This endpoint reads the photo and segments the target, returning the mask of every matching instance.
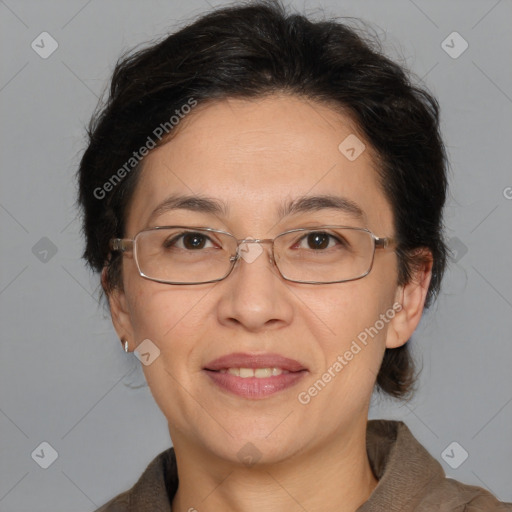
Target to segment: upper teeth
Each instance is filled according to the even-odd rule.
[[[264,378],[272,376],[277,376],[284,373],[289,373],[289,371],[279,368],[276,367],[272,368],[259,368],[255,369],[249,368],[237,368],[221,369],[219,373],[227,373],[244,378],[254,377],[259,378]]]

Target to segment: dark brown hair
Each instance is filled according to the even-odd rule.
[[[109,239],[123,236],[127,209],[140,175],[140,162],[132,158],[158,127],[168,126],[171,136],[170,119],[193,99],[199,105],[227,97],[250,98],[282,92],[335,106],[350,116],[378,157],[379,179],[393,210],[399,267],[398,284],[407,284],[416,265],[423,263],[417,248],[429,248],[433,257],[433,270],[426,306],[430,304],[439,289],[446,262],[446,248],[442,233],[442,215],[447,186],[445,149],[439,132],[439,109],[437,101],[425,88],[413,83],[410,73],[384,55],[377,39],[362,34],[347,21],[329,20],[314,22],[302,15],[288,12],[279,2],[260,0],[214,10],[161,41],[120,59],[113,72],[109,96],[92,118],[88,131],[89,140],[78,170],[79,202],[83,212],[83,232],[86,242],[84,257],[90,266],[98,272],[107,267],[105,293],[122,286],[120,254],[109,252]],[[394,397],[406,397],[414,384],[414,364],[406,343],[400,348],[386,350],[377,380],[377,387]]]

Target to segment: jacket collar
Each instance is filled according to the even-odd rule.
[[[441,466],[414,437],[405,424],[400,421],[378,420],[370,420],[367,425],[367,434],[366,443],[368,456],[373,472],[379,481],[368,500],[355,512],[400,511],[406,512],[416,510],[416,506],[425,494],[426,489],[436,486],[445,480],[445,474]]]
[[[370,464],[375,475],[379,482],[368,500],[358,508],[357,512],[375,512],[384,510],[408,512],[414,510],[416,505],[423,497],[427,488],[435,487],[445,480],[445,475],[441,466],[413,436],[405,424],[401,421],[379,420],[369,420],[367,424],[366,446]],[[170,448],[159,455],[152,461],[135,485],[113,502],[123,508],[105,508],[110,512],[125,510],[129,512],[139,512],[147,510],[154,512],[171,512],[171,503],[178,487],[178,476],[174,449]]]

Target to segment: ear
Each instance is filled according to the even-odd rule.
[[[398,287],[395,297],[395,304],[392,308],[397,312],[394,317],[389,323],[386,340],[386,348],[396,348],[403,345],[409,340],[420,321],[424,308],[425,301],[432,275],[432,270],[433,258],[429,249],[420,249],[415,256],[421,262],[414,271],[409,283],[402,286]]]
[[[127,340],[133,348],[134,343],[134,334],[129,309],[124,291],[116,288],[107,293],[106,290],[106,278],[107,270],[105,266],[102,271],[101,278],[102,287],[107,294],[112,321],[117,334],[120,340]]]

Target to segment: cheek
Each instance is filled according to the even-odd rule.
[[[158,363],[144,368],[150,387],[168,380],[174,375],[183,385],[194,378],[189,369],[195,369],[200,366],[201,350],[201,340],[205,338],[206,320],[212,316],[211,306],[208,301],[208,294],[213,290],[211,285],[187,287],[165,285],[139,278],[133,282],[127,293],[131,319],[136,344],[148,339],[155,344],[160,352]]]
[[[386,323],[381,329],[374,330],[375,323],[386,309],[376,294],[370,295],[363,293],[362,288],[345,282],[343,287],[323,295],[323,300],[318,300],[313,308],[315,315],[310,315],[311,319],[313,338],[312,342],[316,345],[314,352],[319,355],[315,369],[301,388],[297,396],[301,410],[308,411],[308,415],[323,417],[323,429],[337,429],[352,417],[357,417],[356,410],[362,413],[370,400],[385,348]]]
[[[168,343],[178,338],[182,339],[186,334],[187,330],[193,331],[200,319],[198,317],[198,310],[202,299],[209,291],[202,286],[189,287],[166,285],[142,278],[135,272],[130,272],[129,268],[125,282],[125,287],[132,326],[138,343],[147,338],[152,340],[163,349]]]
[[[309,307],[310,313],[306,316],[309,320],[311,333],[317,334],[313,337],[318,353],[323,355],[311,380],[316,380],[329,371],[331,376],[335,374],[336,378],[330,378],[327,374],[326,378],[336,383],[331,387],[332,393],[344,395],[349,388],[358,396],[368,393],[376,378],[385,349],[386,334],[395,312],[392,307],[395,290],[393,272],[381,273],[376,272],[360,280],[325,287],[320,294],[318,290],[311,290],[309,297],[303,297],[304,301]]]
[[[375,324],[382,314],[389,310],[393,304],[394,290],[388,283],[376,283],[367,278],[332,286],[319,291],[314,289],[307,295],[303,295],[304,302],[312,313],[311,318],[312,323],[316,320],[317,326],[316,330],[325,328],[326,335],[324,338],[329,345],[338,346],[342,345]],[[379,325],[381,331],[385,332],[386,329]]]
[[[203,336],[205,311],[203,298],[209,291],[198,289],[175,288],[140,279],[142,282],[131,288],[128,295],[133,328],[137,344],[148,338],[158,347],[159,355],[151,364],[142,366],[149,387],[156,402],[169,421],[186,423],[186,418],[197,413],[187,393],[182,391],[193,389],[195,374],[189,370],[198,366],[200,352],[198,342]]]

